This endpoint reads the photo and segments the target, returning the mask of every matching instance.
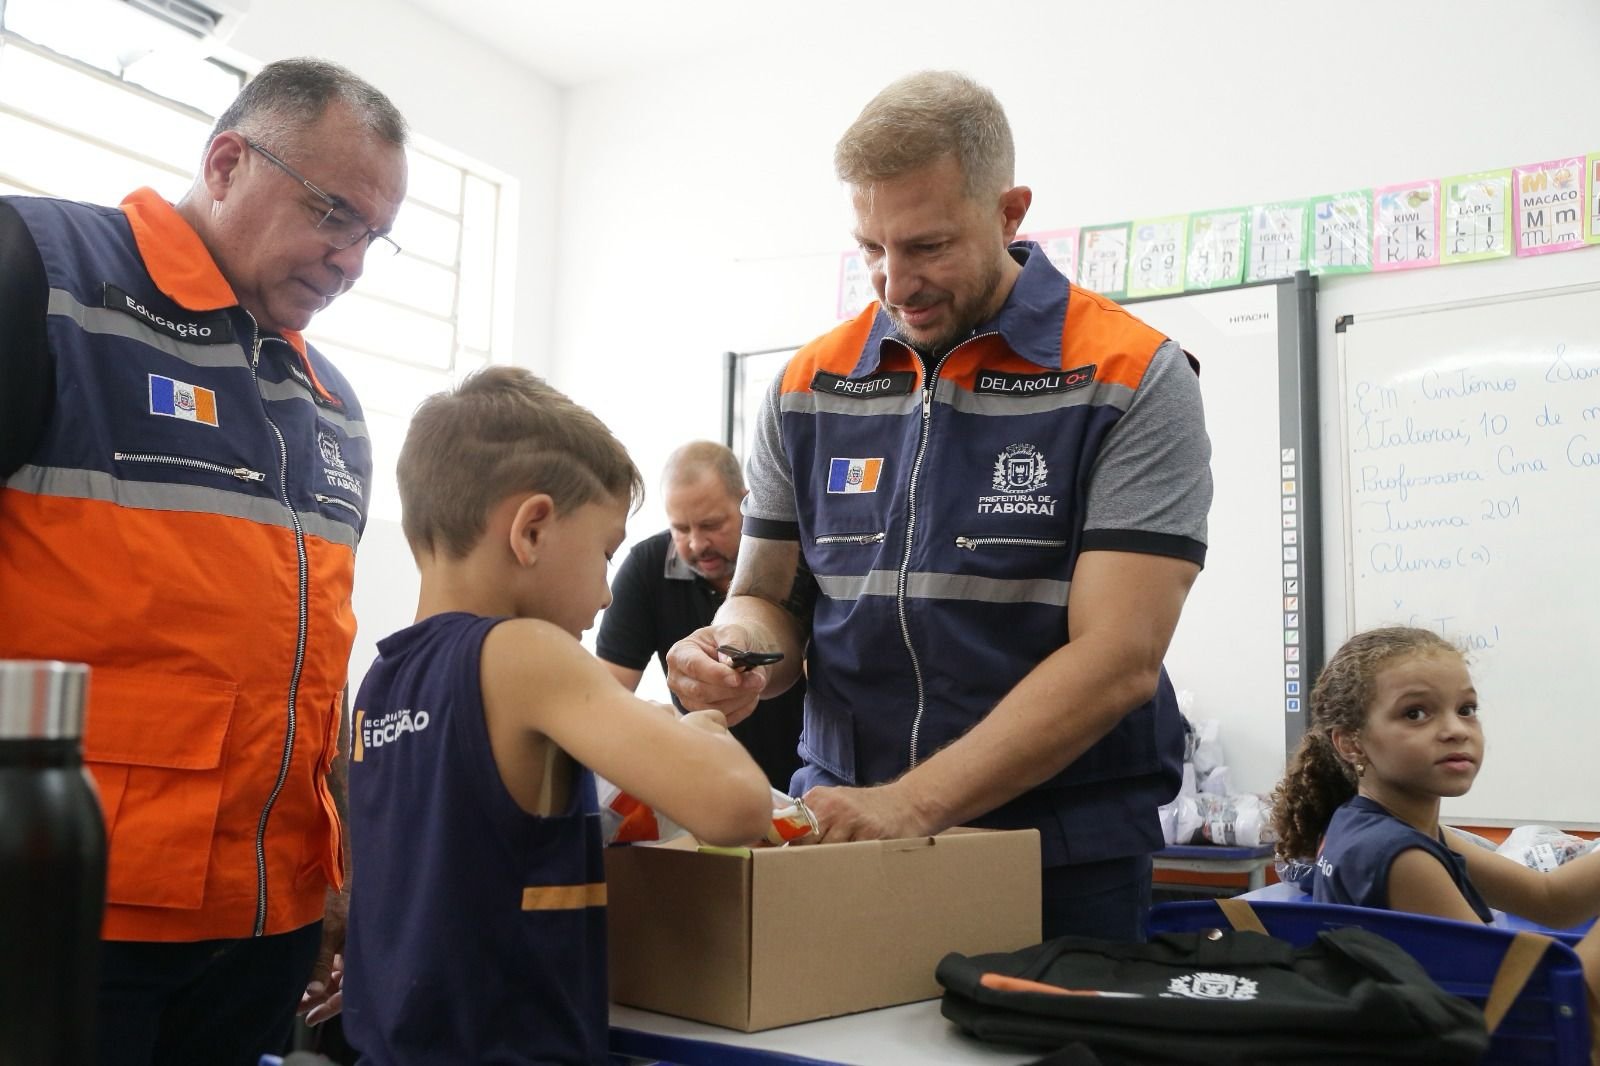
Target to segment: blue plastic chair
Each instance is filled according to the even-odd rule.
[[[1517,931],[1413,914],[1341,905],[1251,899],[1248,904],[1270,934],[1300,947],[1313,942],[1320,931],[1355,925],[1385,937],[1412,955],[1442,989],[1482,1006]],[[1554,939],[1493,1033],[1490,1048],[1482,1063],[1515,1066],[1589,1066],[1590,1045],[1587,993],[1579,960],[1567,942]],[[1156,905],[1150,912],[1149,933],[1190,932],[1231,926],[1216,900]]]

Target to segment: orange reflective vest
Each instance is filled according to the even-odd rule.
[[[84,750],[99,789],[109,836],[107,940],[184,941],[281,933],[320,918],[328,886],[342,881],[340,827],[326,779],[336,753],[340,703],[355,626],[351,605],[354,553],[366,510],[372,451],[361,412],[346,381],[296,334],[263,335],[237,300],[195,232],[152,190],[140,190],[115,209],[36,198],[6,198],[33,238],[48,289],[47,352],[7,355],[51,360],[55,377],[54,413],[28,460],[0,484],[0,657],[86,661],[92,668]]]

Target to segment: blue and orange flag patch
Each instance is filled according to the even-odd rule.
[[[883,463],[883,458],[831,458],[827,493],[871,493],[876,491]]]
[[[172,417],[213,426],[219,426],[215,391],[156,374],[149,374],[149,410],[151,414]]]

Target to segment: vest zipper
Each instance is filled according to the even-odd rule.
[[[361,515],[360,509],[341,498],[319,493],[314,496],[318,502],[347,510],[359,519]]]
[[[263,482],[266,474],[243,467],[229,467],[215,463],[183,457],[144,453],[113,452],[112,458],[117,462],[151,463],[176,466],[222,474],[247,482]]]
[[[910,735],[909,768],[918,766],[918,751],[921,721],[925,710],[925,686],[919,660],[910,634],[907,597],[909,567],[916,523],[916,501],[918,481],[928,441],[931,424],[931,406],[940,370],[949,357],[967,343],[995,334],[989,333],[968,338],[944,353],[929,372],[924,361],[925,380],[923,389],[921,425],[918,444],[908,483],[908,505],[905,543],[901,566],[897,575],[897,609],[903,641],[912,662],[916,693],[916,707]]]
[[[978,537],[956,536],[955,545],[959,548],[974,551],[981,547],[997,546],[1004,547],[1052,548],[1062,548],[1067,546],[1067,539],[1012,537]]]
[[[878,532],[874,533],[826,534],[816,536],[813,541],[817,545],[842,544],[870,544],[883,542],[886,538],[886,532]]]
[[[279,499],[286,509],[294,530],[298,564],[298,616],[294,662],[288,691],[286,734],[277,777],[259,817],[255,848],[258,878],[258,893],[253,936],[263,936],[265,931],[268,897],[267,874],[265,854],[265,836],[271,812],[288,776],[297,730],[297,707],[298,689],[304,665],[308,630],[308,560],[304,531],[298,514],[289,497],[287,486],[287,448],[285,438],[263,403],[263,414],[277,441],[279,453]],[[262,342],[257,322],[250,316],[252,328],[251,369],[259,390],[258,373]]]

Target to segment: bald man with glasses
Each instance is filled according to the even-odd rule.
[[[83,752],[99,789],[109,842],[96,1038],[101,1064],[200,1063],[243,1066],[284,1045],[299,1005],[318,1021],[339,1009],[335,956],[344,939],[342,696],[354,632],[351,599],[354,553],[367,513],[372,446],[349,382],[301,336],[315,315],[357,282],[369,257],[399,252],[389,233],[406,192],[405,121],[384,94],[342,68],[311,59],[268,64],[215,123],[191,188],[175,205],[142,188],[115,209],[38,197],[0,197],[0,658],[85,661],[92,670]]]

